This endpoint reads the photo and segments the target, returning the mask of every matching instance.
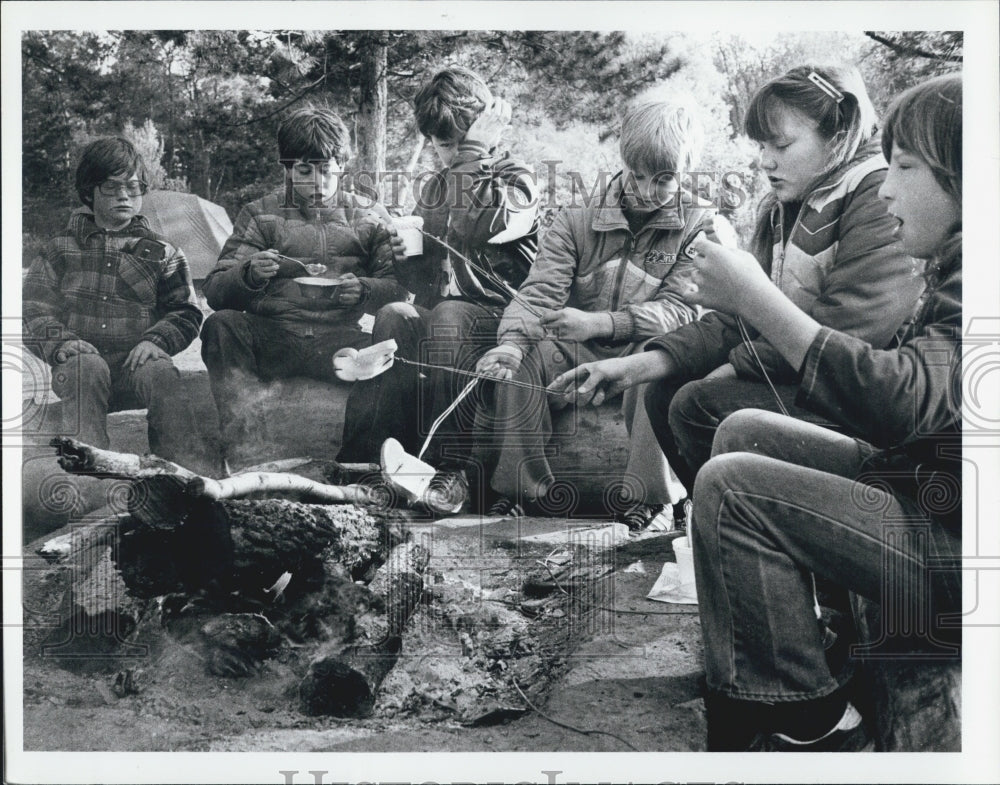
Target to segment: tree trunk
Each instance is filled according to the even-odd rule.
[[[384,31],[373,31],[360,37],[359,54],[361,59],[360,78],[360,93],[357,132],[359,178],[363,189],[370,184],[376,191],[381,202],[381,182],[386,163],[387,94],[388,33]]]

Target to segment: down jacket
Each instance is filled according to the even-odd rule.
[[[390,219],[380,204],[364,208],[353,194],[340,192],[332,206],[313,207],[296,194],[287,202],[284,192],[268,195],[245,206],[237,218],[232,236],[225,243],[216,266],[206,278],[204,289],[208,303],[215,310],[228,309],[241,310],[272,318],[289,330],[309,335],[316,326],[344,326],[355,323],[364,312],[374,313],[385,303],[407,299],[407,292],[395,279],[390,235],[384,224]],[[328,267],[322,277],[332,278],[351,272],[362,281],[366,294],[361,303],[350,307],[337,306],[332,300],[314,300],[303,296],[293,278],[309,275],[294,264],[284,264],[276,277],[260,285],[251,283],[249,276],[249,259],[255,252],[272,248],[282,254],[307,263],[321,263]]]

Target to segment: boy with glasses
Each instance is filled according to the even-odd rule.
[[[76,191],[84,207],[73,213],[66,229],[47,244],[40,257],[33,262],[23,280],[23,326],[25,345],[52,366],[52,388],[62,401],[62,433],[101,448],[108,448],[107,412],[133,408],[147,408],[150,452],[209,475],[219,469],[196,434],[195,419],[188,399],[179,388],[180,375],[170,358],[196,339],[203,316],[197,304],[188,263],[181,250],[156,233],[140,213],[148,178],[143,160],[132,144],[122,138],[101,138],[85,147],[75,178]]]

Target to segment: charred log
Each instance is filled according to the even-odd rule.
[[[429,554],[421,545],[406,542],[394,549],[386,562],[378,571],[369,586],[372,595],[381,600],[379,607],[356,618],[356,640],[349,646],[328,646],[313,660],[308,673],[299,686],[300,705],[305,714],[342,716],[365,716],[371,712],[378,689],[398,659],[403,628],[420,601],[423,590],[423,573],[429,561]]]

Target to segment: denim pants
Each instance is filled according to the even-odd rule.
[[[909,627],[932,630],[942,614],[961,610],[961,574],[955,562],[961,555],[960,537],[881,488],[853,481],[872,448],[867,444],[819,426],[752,408],[729,416],[717,430],[711,458],[698,474],[694,492],[694,512],[691,532],[708,686],[732,698],[763,702],[799,701],[823,697],[839,687],[826,662],[821,631],[815,614],[812,574],[882,603],[884,613],[909,614]]]
[[[550,405],[566,405],[561,401],[550,401],[544,389],[558,375],[583,363],[624,355],[632,348],[632,344],[608,346],[592,341],[583,342],[543,339],[535,344],[523,359],[513,380],[530,384],[532,388],[497,382],[493,386],[493,405],[482,408],[477,415],[477,442],[476,453],[495,492],[510,499],[541,500],[555,480],[548,458],[552,449],[550,445],[553,429]]]
[[[421,346],[422,362],[473,372],[478,361],[488,350],[496,347],[496,337],[503,308],[447,299],[432,310],[427,319],[427,337]],[[471,394],[440,424],[424,458],[438,468],[451,469],[468,468],[475,438],[476,412],[484,400],[486,384],[481,380]],[[421,440],[428,433],[434,421],[456,398],[471,381],[471,377],[431,368],[427,373],[426,402],[421,408],[422,418],[420,429]]]
[[[190,401],[182,387],[180,373],[169,358],[149,360],[132,372],[124,367],[125,357],[105,357],[92,353],[76,355],[52,367],[52,388],[62,401],[61,433],[102,449],[109,448],[107,417],[109,412],[146,407],[149,446],[151,453],[207,476],[218,475],[220,461],[198,428]]]
[[[752,408],[775,412],[780,411],[774,394],[766,383],[730,378],[683,382],[668,380],[648,384],[644,402],[652,430],[669,465],[682,485],[691,493],[698,472],[711,456],[714,436],[719,424],[728,416],[741,409]],[[774,385],[788,413],[794,418],[818,424],[830,425],[825,419],[795,405],[797,386]]]

